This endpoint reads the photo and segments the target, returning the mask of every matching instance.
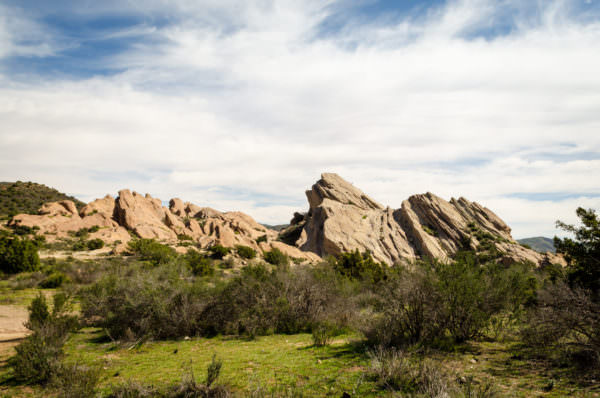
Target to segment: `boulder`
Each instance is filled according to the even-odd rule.
[[[143,196],[135,192],[124,189],[119,192],[115,207],[115,219],[120,225],[133,232],[141,238],[154,239],[161,241],[173,242],[177,240],[177,234],[165,224],[167,208],[163,208],[160,200],[152,198],[150,195]]]

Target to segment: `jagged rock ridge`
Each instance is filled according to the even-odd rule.
[[[21,214],[12,218],[10,225],[17,226],[37,227],[49,242],[62,238],[67,238],[72,233],[84,228],[99,227],[98,231],[91,233],[90,238],[99,238],[108,244],[117,244],[117,251],[123,251],[133,235],[141,238],[154,239],[175,246],[183,239],[198,243],[200,247],[209,247],[217,243],[227,247],[233,247],[238,244],[251,247],[260,252],[277,248],[292,257],[317,262],[321,257],[311,252],[304,252],[296,247],[277,241],[277,231],[266,228],[244,213],[238,212],[220,212],[214,209],[200,206],[175,198],[170,200],[169,207],[162,206],[162,201],[147,194],[143,195],[126,189],[120,191],[116,199],[109,195],[91,202],[78,211],[74,203],[69,200],[47,203],[42,206],[37,215]]]
[[[468,248],[479,250],[494,248],[502,254],[501,260],[507,263],[529,261],[539,265],[547,263],[563,263],[562,258],[551,253],[538,253],[522,246],[512,239],[510,228],[493,212],[477,203],[461,198],[447,201],[431,193],[415,195],[403,201],[399,210],[384,207],[336,174],[324,173],[321,178],[306,194],[310,206],[308,214],[298,221],[296,216],[296,225],[302,224],[302,230],[296,243],[302,250],[313,252],[321,256],[334,255],[353,250],[369,250],[376,259],[391,264],[426,257],[431,257],[446,260],[461,249]]]

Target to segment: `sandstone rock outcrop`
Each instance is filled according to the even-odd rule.
[[[463,198],[447,201],[431,193],[414,195],[402,202],[401,209],[385,208],[336,174],[324,173],[321,178],[306,194],[310,208],[296,245],[305,251],[312,251],[320,256],[335,255],[356,249],[370,251],[375,259],[391,264],[427,257],[446,260],[458,251],[467,247],[477,250],[493,247],[502,254],[502,261],[508,263],[527,261],[537,264],[562,263],[562,258],[550,253],[542,254],[521,246],[512,239],[509,227],[489,209]]]
[[[131,233],[141,238],[155,239],[164,243],[178,247],[178,251],[187,251],[185,247],[178,246],[179,243],[193,241],[204,249],[218,243],[229,248],[238,245],[248,246],[260,252],[277,248],[289,256],[313,262],[321,260],[319,256],[311,252],[304,252],[296,247],[277,241],[278,233],[261,225],[249,216],[240,212],[221,212],[208,207],[203,207],[175,198],[170,200],[169,207],[163,206],[161,200],[147,194],[143,195],[126,189],[120,191],[116,199],[108,195],[101,199],[95,200],[84,206],[79,213],[72,201],[63,201],[44,204],[37,215],[20,214],[11,219],[11,226],[22,226],[35,227],[51,242],[59,239],[72,237],[73,233],[85,228],[99,227],[88,237],[101,239],[107,244],[118,242],[117,251],[126,250],[126,243],[131,240]]]
[[[84,229],[98,227],[97,231],[90,234],[90,239],[101,238],[106,244],[120,243],[121,247],[130,240],[130,236],[126,229],[122,227],[113,219],[111,205],[114,209],[114,198],[106,197],[87,204],[78,214],[74,203],[70,201],[51,202],[43,205],[39,211],[39,215],[20,214],[13,217],[9,225],[16,226],[23,226],[39,229],[39,233],[45,236],[48,242],[52,242],[58,239],[70,237],[71,233]]]

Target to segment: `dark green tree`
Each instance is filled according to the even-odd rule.
[[[9,274],[13,274],[21,272],[29,272],[37,270],[40,264],[37,245],[29,239],[16,237],[2,237],[0,240],[0,271]]]
[[[575,211],[581,222],[582,226],[577,226],[566,224],[560,220],[556,222],[557,227],[573,234],[575,238],[562,238],[554,237],[554,242],[557,252],[564,255],[569,267],[568,272],[568,278],[569,284],[573,287],[577,286],[582,287],[591,291],[596,300],[600,299],[600,221],[596,213],[593,209],[585,209],[580,207]]]

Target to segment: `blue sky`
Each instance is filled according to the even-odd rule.
[[[41,181],[87,200],[127,187],[165,199],[175,196],[223,210],[242,210],[263,222],[282,223],[307,206],[303,193],[324,171],[337,172],[381,202],[397,208],[409,194],[431,191],[443,197],[464,196],[488,206],[510,224],[516,237],[555,234],[554,220],[574,221],[576,206],[600,208],[600,73],[600,0],[309,1],[160,0],[136,1],[62,1],[5,0],[0,6],[0,179]]]

